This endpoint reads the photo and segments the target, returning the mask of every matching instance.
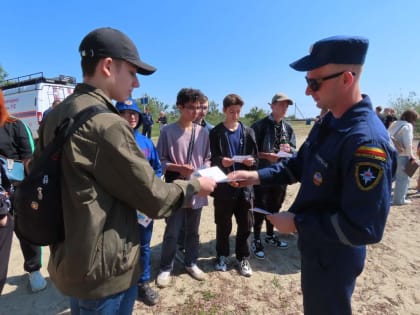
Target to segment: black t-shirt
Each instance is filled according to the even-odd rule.
[[[1,156],[16,160],[21,160],[31,158],[32,154],[32,150],[30,140],[26,128],[20,120],[16,120],[15,122],[10,122],[6,123],[3,127],[0,127],[0,154]]]

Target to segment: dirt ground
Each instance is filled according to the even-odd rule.
[[[300,286],[300,258],[296,243],[296,236],[292,235],[283,236],[289,243],[289,248],[285,250],[267,247],[265,260],[259,260],[252,256],[250,261],[254,274],[249,279],[239,275],[232,255],[229,270],[224,273],[214,271],[215,243],[215,226],[213,216],[212,199],[209,206],[203,209],[200,231],[201,248],[198,265],[208,274],[207,282],[198,282],[190,277],[177,261],[171,286],[164,289],[157,289],[161,297],[161,302],[151,308],[137,301],[133,314],[303,314],[302,297]],[[382,242],[368,247],[368,252],[364,271],[358,279],[356,289],[353,296],[353,314],[377,314],[420,314],[420,254],[420,214],[420,196],[414,188],[416,175],[411,181],[409,194],[413,204],[392,207]],[[17,239],[14,238],[7,283],[0,299],[0,315],[18,314],[23,315],[29,314],[34,315],[69,314],[68,299],[60,294],[49,279],[46,269],[49,250],[45,248],[43,253],[44,265],[42,270],[48,281],[47,289],[36,294],[29,293],[27,276],[23,270],[23,259]],[[155,226],[152,241],[152,254],[153,276],[157,275],[160,256],[161,244],[165,225],[163,220],[157,220]],[[296,184],[288,187],[288,194],[283,209],[287,209],[293,200],[299,186]],[[231,237],[231,249],[234,248],[234,231]]]

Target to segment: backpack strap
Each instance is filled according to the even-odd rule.
[[[25,122],[21,121],[23,124],[27,133],[29,141],[31,148],[32,154],[34,151],[34,149],[35,147],[33,138],[32,133],[28,126]]]
[[[111,111],[99,105],[95,105],[87,108],[81,111],[74,116],[67,118],[59,125],[55,131],[56,136],[53,141],[60,145],[60,148],[72,134],[89,119],[97,114],[102,113],[111,113]]]
[[[71,135],[82,125],[89,119],[97,114],[102,113],[112,113],[111,111],[99,105],[94,105],[96,106],[91,106],[81,111],[73,117],[66,118],[55,130],[55,136],[51,142],[50,142],[44,147],[38,160],[34,161],[31,167],[31,172],[43,167],[43,160],[52,158],[56,159],[60,156],[62,148],[64,144]]]

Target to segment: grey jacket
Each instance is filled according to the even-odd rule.
[[[62,167],[61,185],[65,230],[65,241],[52,247],[48,268],[52,281],[63,294],[82,299],[91,299],[102,298],[125,290],[136,283],[140,274],[139,259],[139,236],[135,209],[140,209],[151,218],[167,217],[173,209],[181,208],[184,202],[188,202],[199,189],[198,180],[183,181],[167,184],[158,179],[135,141],[131,128],[127,122],[119,116],[110,99],[100,90],[85,84],[79,84],[72,95],[51,111],[40,127],[39,138],[34,155],[34,160],[38,157],[41,149],[52,140],[57,125],[67,117],[73,116],[86,107],[99,104],[109,109],[111,113],[100,113],[89,120],[76,131],[65,144],[61,161]]]

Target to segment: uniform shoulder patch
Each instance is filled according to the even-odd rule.
[[[355,152],[355,156],[358,157],[366,158],[371,159],[378,160],[383,162],[387,160],[387,155],[385,151],[383,149],[373,145],[365,145],[358,147]]]
[[[383,168],[379,165],[374,163],[368,162],[360,162],[356,164],[355,171],[355,177],[358,188],[363,191],[367,191],[373,189],[381,180],[383,176]]]

